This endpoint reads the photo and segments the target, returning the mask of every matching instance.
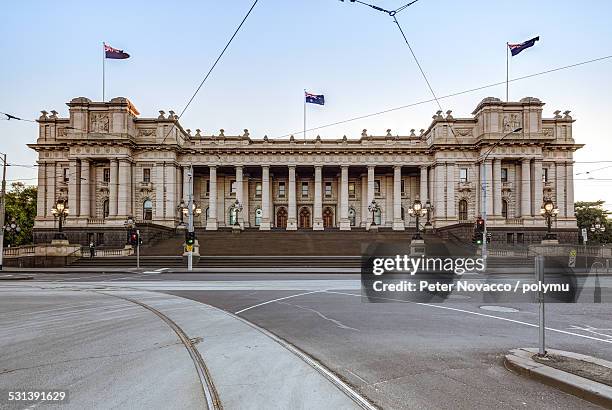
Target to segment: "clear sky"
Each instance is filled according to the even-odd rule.
[[[303,89],[326,95],[326,106],[308,106],[309,128],[431,98],[427,88],[391,17],[358,4],[333,0],[260,0],[247,22],[181,121],[185,128],[200,128],[208,135],[224,128],[227,135],[240,133],[247,127],[253,137],[276,137],[303,129]],[[127,96],[144,116],[156,116],[158,110],[181,110],[253,1],[110,1],[29,1],[4,3],[0,17],[0,111],[28,118],[37,119],[40,110],[54,109],[67,116],[66,102],[79,95],[101,100],[102,41],[132,54],[129,60],[107,60],[107,98]],[[539,34],[541,41],[511,60],[510,78],[612,54],[612,1],[569,1],[421,0],[397,16],[438,96],[505,80],[506,42],[521,42]],[[612,160],[609,121],[612,110],[612,59],[510,84],[510,100],[533,96],[545,101],[544,115],[551,118],[553,110],[571,110],[575,119],[574,138],[587,146],[576,154],[576,174],[601,168],[610,164],[587,164],[583,161]],[[430,103],[315,131],[310,136],[357,138],[365,127],[369,134],[380,135],[390,128],[393,134],[408,134],[411,128],[427,128],[438,106]],[[36,141],[37,124],[0,120],[0,151],[9,154],[9,163],[34,164],[37,157],[24,144]],[[576,200],[604,199],[612,209],[612,167],[576,176]],[[482,98],[490,95],[504,99],[505,86],[500,86],[440,101],[445,111],[452,108],[454,116],[468,116]],[[36,168],[10,167],[9,179],[35,184]],[[371,0],[377,5],[391,10],[404,4],[404,0]]]

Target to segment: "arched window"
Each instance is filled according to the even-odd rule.
[[[150,199],[146,199],[143,203],[143,220],[148,221],[152,220],[152,213],[153,205],[151,200]]]
[[[255,226],[260,226],[261,224],[262,216],[262,212],[261,208],[257,208],[255,212]]]
[[[276,227],[279,228],[286,228],[287,226],[288,213],[285,207],[279,207],[276,214]]]
[[[229,224],[231,225],[235,225],[237,221],[237,211],[235,207],[231,207],[229,211]]]
[[[463,199],[459,201],[459,220],[462,221],[466,221],[468,218],[468,205],[467,200]]]
[[[380,209],[378,209],[374,214],[374,221],[376,225],[381,225],[382,223],[382,213]]]
[[[356,212],[354,208],[349,208],[348,215],[348,216],[351,228],[352,227],[356,226]]]
[[[508,201],[505,199],[503,199],[502,202],[502,207],[501,214],[502,212],[502,217],[506,219],[508,218]]]
[[[107,199],[105,200],[104,200],[102,208],[102,216],[103,218],[107,218],[109,215],[109,200]]]

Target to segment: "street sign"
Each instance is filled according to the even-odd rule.
[[[583,242],[586,243],[588,238],[587,237],[587,230],[586,228],[582,228],[581,232],[582,234]]]
[[[576,249],[572,249],[571,251],[570,249],[569,256],[568,267],[573,268],[575,268],[576,264],[576,257],[577,253]]]

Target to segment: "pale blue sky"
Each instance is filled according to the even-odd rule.
[[[430,98],[427,87],[390,17],[362,6],[336,0],[260,0],[248,21],[181,121],[186,128],[201,128],[206,135],[224,128],[227,134],[241,133],[247,127],[253,137],[273,137],[302,130],[303,89],[326,95],[326,106],[309,106],[308,125],[313,127]],[[107,98],[127,96],[145,116],[155,116],[160,109],[180,111],[249,7],[252,0],[225,1],[107,1],[103,3],[76,1],[22,1],[3,5],[0,20],[0,111],[35,119],[41,109],[57,109],[63,117],[67,112],[66,102],[77,95],[101,100],[101,46],[102,40],[133,55],[129,60],[107,60]],[[511,78],[594,58],[612,54],[611,1],[575,1],[420,0],[398,17],[438,96],[505,80],[505,42],[521,42],[539,34],[541,41],[511,60]],[[576,121],[574,131],[577,142],[588,144],[576,156],[577,161],[610,160],[610,132],[606,123],[612,110],[612,59],[511,84],[509,98],[517,100],[525,96],[536,96],[546,103],[545,116],[552,116],[552,111],[570,109]],[[372,134],[383,134],[388,127],[395,134],[407,134],[411,128],[426,128],[438,106],[432,103],[316,131],[323,137],[358,137],[364,127]],[[36,123],[0,121],[0,151],[8,152],[10,163],[34,164],[36,156],[24,145],[36,139]],[[590,174],[610,181],[576,181],[576,200],[604,198],[612,209],[612,168]],[[504,98],[505,86],[497,87],[441,101],[444,109],[452,109],[455,116],[467,116],[484,96]],[[14,167],[9,170],[9,179],[36,178],[36,169]],[[391,10],[404,4],[403,0],[382,0],[374,3]],[[576,173],[607,165],[576,164]]]

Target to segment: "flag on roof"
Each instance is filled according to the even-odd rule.
[[[305,102],[308,103],[316,104],[320,105],[324,105],[324,95],[317,95],[306,92],[305,93]]]
[[[508,46],[511,52],[512,56],[514,56],[518,54],[524,50],[533,46],[534,46],[537,41],[539,41],[539,36],[538,36],[531,39],[521,43],[516,44],[512,44],[508,43]]]
[[[130,57],[130,55],[122,50],[116,49],[104,43],[105,58],[110,59],[126,59]]]

